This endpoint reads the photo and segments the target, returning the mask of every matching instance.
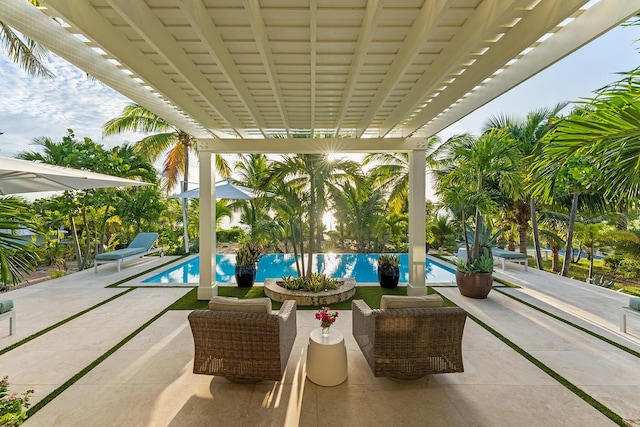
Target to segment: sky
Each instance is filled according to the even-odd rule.
[[[0,132],[0,156],[13,156],[24,150],[38,150],[32,143],[33,138],[46,136],[58,142],[70,127],[79,139],[86,136],[108,148],[128,142],[133,143],[141,137],[135,134],[116,135],[102,139],[102,127],[105,122],[119,115],[128,99],[101,83],[87,78],[85,73],[52,54],[47,60],[47,66],[58,76],[52,80],[41,80],[28,75],[8,59],[4,52],[0,52]],[[560,101],[574,101],[590,96],[593,91],[617,79],[615,73],[630,70],[640,66],[640,43],[634,44],[635,40],[640,39],[640,27],[618,27],[614,29],[446,129],[439,134],[444,139],[459,133],[470,132],[478,135],[486,118],[506,113],[525,116],[527,112],[544,107],[552,107]],[[197,165],[195,164],[190,176],[197,177]]]

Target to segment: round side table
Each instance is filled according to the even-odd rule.
[[[311,331],[307,353],[306,374],[310,381],[321,386],[335,386],[344,382],[347,378],[347,367],[348,369],[346,348],[343,335],[338,329],[330,328],[330,335],[324,338],[321,333],[322,328],[318,328]]]

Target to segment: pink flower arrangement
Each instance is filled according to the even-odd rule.
[[[321,325],[323,328],[330,327],[334,323],[336,319],[339,315],[339,311],[331,312],[329,307],[323,307],[317,311],[315,315],[315,318],[321,321]]]
[[[0,425],[5,426],[17,426],[22,424],[27,418],[26,411],[29,407],[29,396],[34,393],[33,389],[27,391],[21,394],[8,392],[9,386],[8,376],[5,376],[0,382]]]

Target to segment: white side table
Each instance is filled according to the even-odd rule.
[[[310,381],[321,386],[335,386],[344,382],[347,378],[347,372],[348,368],[346,348],[342,332],[334,328],[330,328],[330,335],[324,338],[321,333],[322,328],[318,328],[311,331],[307,353],[306,374]]]

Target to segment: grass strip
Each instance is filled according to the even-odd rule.
[[[106,286],[106,288],[113,288],[139,277],[146,274],[169,265],[183,259],[192,254],[186,254],[177,258],[157,266],[151,268],[116,282],[110,285]]]
[[[485,329],[505,344],[547,374],[557,381],[608,418],[620,426],[627,427],[628,425],[622,417],[598,401],[545,364],[507,338],[496,330],[473,315],[467,312],[467,316],[472,320]],[[457,305],[444,296],[436,291],[443,299],[446,306],[454,306]]]
[[[534,305],[515,296],[509,294],[499,289],[495,289],[500,293],[518,302],[538,311],[559,321],[575,328],[587,334],[605,342],[636,357],[640,358],[640,352],[634,350],[596,333],[585,328],[561,317]]]
[[[27,410],[27,418],[31,417],[43,407],[65,390],[75,383],[116,351],[119,349],[163,315],[168,311],[168,307],[163,310],[115,345],[106,352],[84,368],[70,379],[57,388],[36,404]]]
[[[1,350],[0,351],[0,355],[4,354],[46,333],[71,321],[91,311],[120,297],[134,290],[136,288],[129,288],[120,293],[98,303],[88,308],[58,322],[19,341]]]
[[[403,286],[392,289],[384,288],[377,286],[356,286],[356,292],[353,298],[342,302],[331,304],[332,310],[351,310],[351,303],[352,299],[361,299],[365,301],[371,308],[380,308],[380,299],[382,295],[407,295],[407,287]],[[227,297],[246,298],[253,298],[266,297],[263,286],[254,286],[250,288],[244,288],[221,286],[218,289],[218,295]],[[169,307],[170,310],[208,310],[208,301],[201,301],[197,299],[197,289],[193,289]],[[296,309],[305,310],[316,310],[321,306],[304,306],[298,305]],[[282,303],[276,301],[272,301],[274,311],[279,309]]]

